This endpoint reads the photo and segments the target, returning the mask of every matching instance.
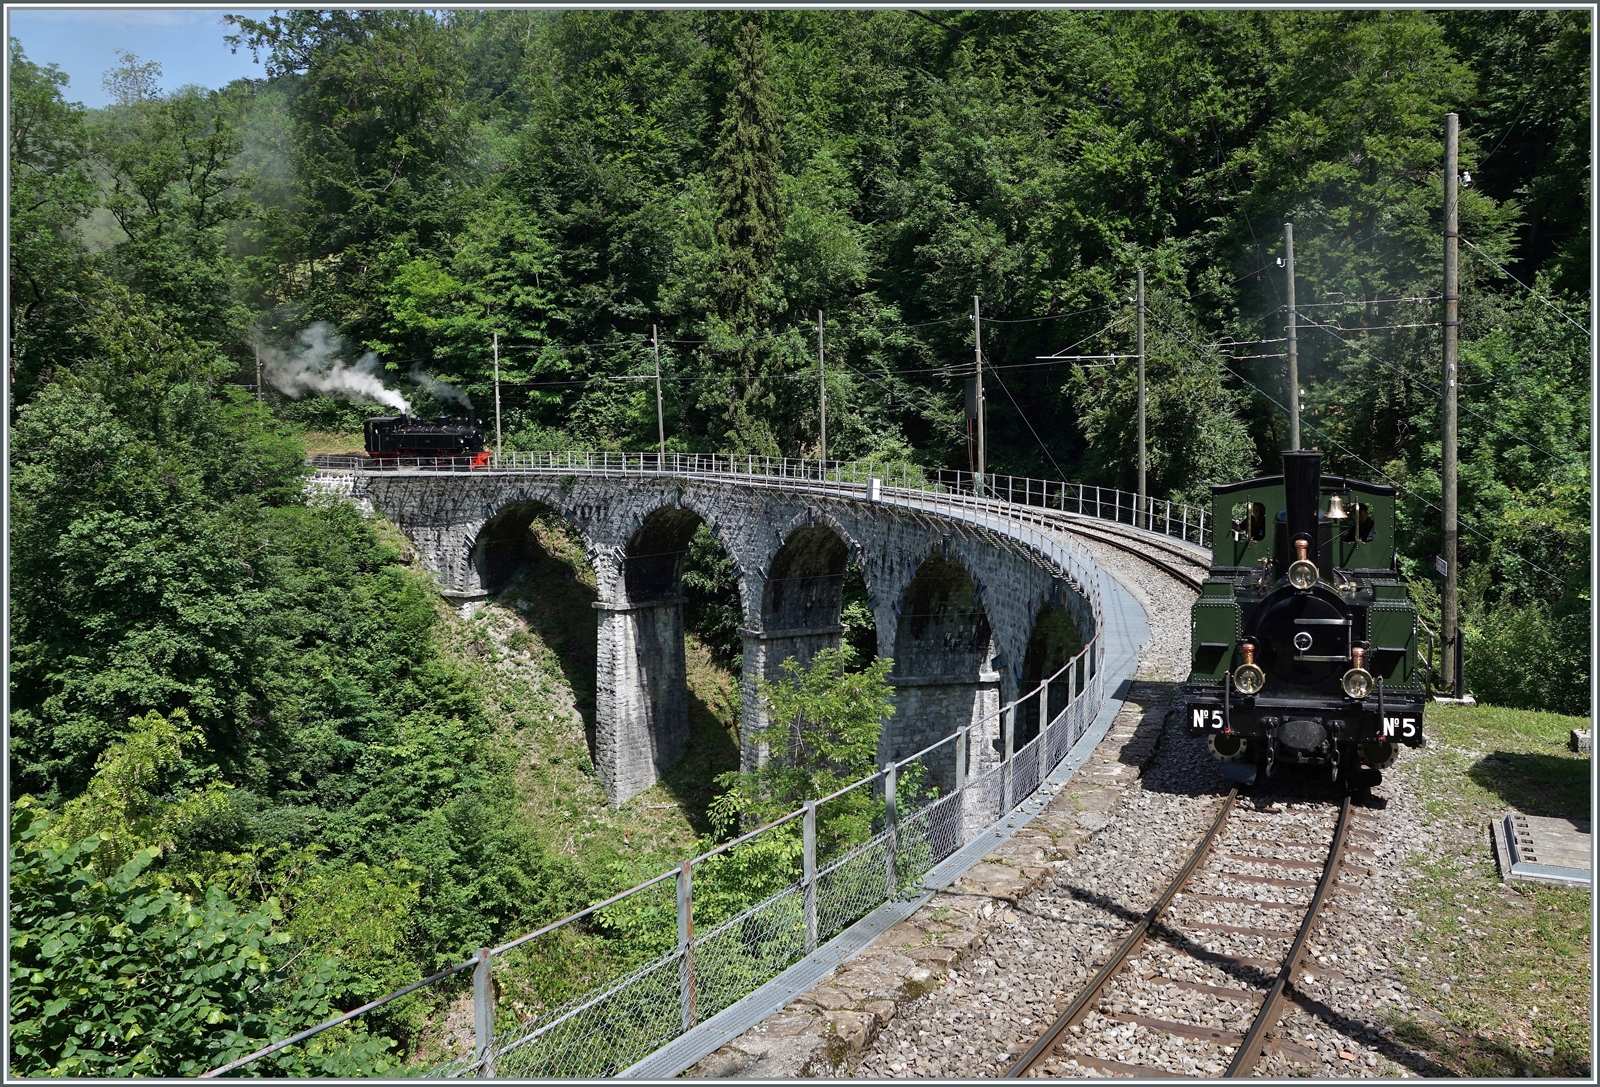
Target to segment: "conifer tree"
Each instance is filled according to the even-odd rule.
[[[730,436],[737,444],[756,452],[777,452],[769,429],[751,409],[764,399],[760,364],[767,291],[782,230],[779,182],[779,120],[766,74],[766,45],[759,27],[749,22],[741,30],[732,59],[731,84],[714,159],[720,199],[718,230],[724,253],[718,297],[722,317],[737,340],[736,357],[741,386],[729,409]]]

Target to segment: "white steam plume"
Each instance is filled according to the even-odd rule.
[[[411,379],[435,399],[441,402],[457,402],[471,409],[471,403],[464,391],[454,385],[431,376],[423,371],[419,362],[410,372]]]
[[[347,364],[339,357],[344,347],[343,341],[328,322],[318,322],[298,333],[300,348],[287,353],[265,345],[261,347],[264,377],[278,391],[293,399],[312,393],[347,399],[372,401],[409,414],[410,402],[397,391],[387,388],[377,374],[380,359],[369,350],[353,364]]]

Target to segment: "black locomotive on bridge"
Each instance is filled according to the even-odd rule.
[[[478,423],[475,411],[469,407],[467,416],[455,417],[441,416],[428,420],[408,415],[370,418],[363,423],[367,455],[380,465],[416,464],[427,467],[483,468],[489,466],[491,454],[485,449],[483,429]]]
[[[1192,670],[1184,689],[1190,734],[1204,735],[1230,778],[1247,784],[1270,776],[1280,764],[1318,764],[1348,784],[1371,784],[1395,759],[1399,745],[1422,746],[1425,693],[1418,656],[1417,616],[1398,571],[1395,550],[1395,487],[1322,474],[1320,452],[1284,452],[1283,474],[1212,487],[1216,524],[1211,569],[1192,611]]]

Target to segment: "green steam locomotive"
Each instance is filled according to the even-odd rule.
[[[1395,760],[1399,746],[1423,746],[1424,662],[1419,662],[1417,616],[1395,562],[1395,488],[1321,473],[1320,452],[1284,452],[1282,474],[1212,487],[1216,527],[1210,571],[1192,611],[1192,670],[1183,689],[1189,732],[1204,736],[1229,777],[1246,785],[1270,777],[1281,764],[1325,766],[1331,778],[1353,787],[1371,786]]]

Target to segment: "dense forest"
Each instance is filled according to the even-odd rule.
[[[1443,117],[1462,117],[1461,518],[1467,683],[1481,699],[1581,713],[1589,691],[1590,96],[1586,11],[304,12],[231,20],[234,46],[259,58],[262,79],[162,91],[160,66],[129,54],[105,79],[115,103],[90,110],[65,99],[65,76],[10,43],[11,796],[12,1068],[62,1074],[192,1074],[632,882],[577,869],[516,815],[514,756],[495,738],[494,707],[441,643],[439,606],[380,525],[303,493],[305,433],[351,434],[374,400],[326,394],[333,373],[432,415],[461,389],[485,412],[498,352],[506,449],[654,449],[653,329],[659,332],[668,449],[818,456],[817,322],[827,348],[828,454],[967,468],[963,383],[972,374],[974,297],[981,307],[992,470],[1133,487],[1135,371],[1113,357],[1133,350],[1133,279],[1146,272],[1151,492],[1194,501],[1213,483],[1272,469],[1285,438],[1283,223],[1294,223],[1305,444],[1325,450],[1329,469],[1401,487],[1403,567],[1425,617],[1437,615]],[[283,1071],[369,1070],[411,1025],[398,1018],[284,1058]]]

